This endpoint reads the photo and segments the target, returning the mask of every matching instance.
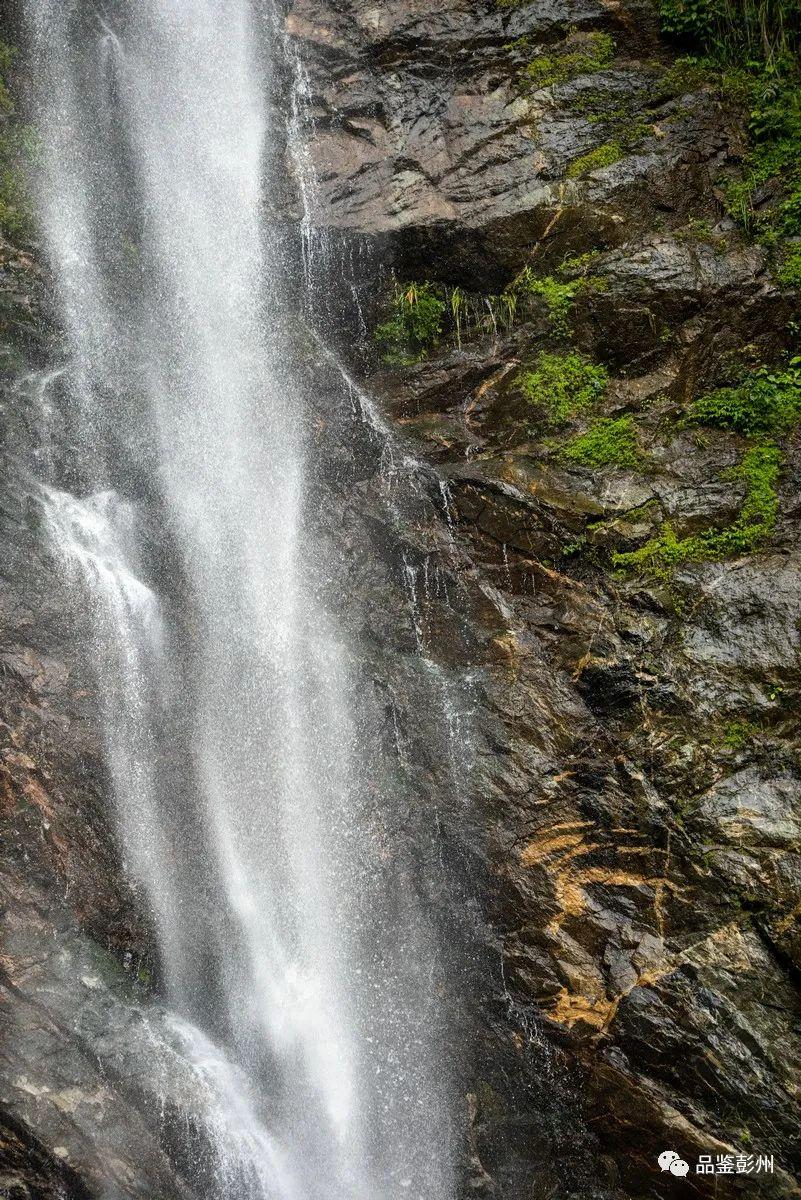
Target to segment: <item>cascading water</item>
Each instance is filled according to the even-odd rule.
[[[25,0],[41,139],[40,210],[66,342],[57,374],[58,419],[47,402],[48,449],[34,460],[47,534],[76,587],[91,601],[100,706],[124,862],[146,897],[158,936],[160,967],[181,1046],[214,1098],[205,1132],[214,1165],[201,1194],[241,1200],[380,1200],[400,1195],[443,1200],[451,1194],[450,1124],[435,1012],[443,978],[407,851],[381,833],[394,795],[372,753],[370,699],[361,693],[354,633],[334,620],[323,597],[337,571],[307,498],[316,469],[313,410],[295,372],[281,241],[269,217],[277,151],[265,97],[280,44],[275,14],[254,0],[121,0],[107,3]]]

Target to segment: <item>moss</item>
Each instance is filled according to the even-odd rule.
[[[544,409],[550,421],[557,423],[565,421],[592,406],[604,392],[608,381],[608,374],[604,367],[575,352],[561,354],[543,351],[539,354],[532,367],[522,372],[517,379],[517,389],[529,403]]]
[[[604,466],[635,467],[642,460],[637,444],[636,431],[633,419],[629,415],[618,418],[601,418],[595,421],[586,432],[575,437],[562,449],[561,456],[572,463],[592,468],[599,468]]]
[[[0,39],[0,112],[11,115],[14,111],[15,105],[8,85],[8,81],[16,55],[15,49]]]
[[[785,286],[797,288],[801,288],[801,243],[795,243],[785,248],[781,258],[780,264],[777,274],[778,281]]]
[[[558,269],[558,274],[565,276],[570,276],[576,274],[586,277],[590,268],[600,255],[600,251],[596,250],[592,250],[576,255],[568,255],[563,261]]]
[[[26,177],[28,168],[36,152],[36,139],[32,127],[21,124],[16,119],[14,102],[9,85],[9,77],[17,52],[5,42],[0,41],[0,233],[7,237],[24,237],[29,234],[31,220]]]
[[[525,67],[521,77],[521,83],[526,90],[536,90],[567,82],[582,75],[595,73],[608,66],[614,55],[614,43],[608,34],[597,31],[585,36],[572,37],[551,53],[541,53]]]
[[[731,720],[725,727],[721,740],[723,745],[735,750],[740,750],[758,735],[759,729],[754,723],[744,719]]]
[[[574,159],[567,168],[565,173],[568,178],[578,178],[597,170],[610,166],[619,161],[623,156],[623,151],[619,142],[608,142]]]
[[[748,436],[781,433],[793,426],[801,417],[801,358],[793,358],[785,370],[761,369],[753,373],[739,386],[722,388],[699,398],[690,408],[689,421],[730,429]]]
[[[388,320],[377,327],[372,337],[381,350],[382,360],[389,365],[400,366],[412,364],[423,359],[440,340],[446,308],[445,301],[435,294],[433,286],[428,283],[410,283],[397,288],[393,300],[393,310]]]
[[[554,332],[561,336],[568,336],[570,332],[569,318],[576,295],[585,284],[583,280],[560,282],[552,276],[537,277],[529,267],[525,267],[508,289],[513,295],[539,298],[545,303]]]
[[[746,485],[746,496],[737,520],[729,527],[721,529],[714,528],[680,540],[669,524],[664,525],[659,535],[635,551],[613,554],[613,566],[626,571],[642,571],[666,578],[675,567],[692,562],[712,561],[753,552],[769,537],[775,527],[778,511],[777,483],[781,458],[778,448],[771,444],[761,444],[747,451],[740,465],[727,474],[730,478],[742,480]]]

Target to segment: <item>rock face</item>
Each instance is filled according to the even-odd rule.
[[[613,570],[613,555],[641,547],[667,523],[678,539],[734,524],[747,496],[737,466],[748,443],[735,434],[687,425],[687,402],[722,382],[733,354],[768,361],[790,347],[794,298],[771,280],[762,250],[743,242],[715,199],[718,181],[737,170],[743,122],[708,86],[679,82],[648,5],[470,4],[331,5],[295,0],[286,25],[307,67],[318,224],[378,250],[403,279],[422,278],[484,294],[502,291],[522,269],[592,283],[575,289],[567,332],[534,305],[510,327],[480,328],[406,368],[384,371],[368,346],[355,359],[399,429],[448,479],[450,520],[469,571],[452,568],[467,592],[483,587],[493,602],[470,610],[474,667],[471,798],[476,827],[446,833],[482,861],[482,904],[495,966],[498,1044],[516,1048],[518,1070],[475,1075],[469,1092],[471,1188],[508,1197],[559,1195],[740,1195],[745,1176],[695,1176],[698,1155],[775,1153],[776,1171],[747,1177],[747,1190],[766,1196],[798,1195],[799,991],[798,667],[797,436],[789,435],[778,485],[778,520],[771,541],[745,557],[685,564],[663,575]],[[595,417],[631,420],[642,458],[633,466],[584,466],[564,456],[567,434],[532,417],[516,382],[542,349],[603,362],[611,379]],[[598,34],[612,37],[613,52],[547,87],[527,84],[524,63],[599,46]],[[656,1156],[673,1145],[691,1164],[691,1181],[659,1173]],[[588,1130],[581,1167],[565,1148],[571,1103],[573,1127]],[[542,1085],[545,1059],[565,1092],[548,1114]],[[606,167],[581,158],[612,139],[619,153]],[[626,121],[598,119],[598,106],[624,110]],[[588,256],[560,275],[565,256]],[[444,662],[442,633],[430,640]]]
[[[649,4],[458,2],[297,0],[286,11],[287,44],[305,64],[312,234],[340,248],[368,325],[381,307],[384,270],[496,295],[526,266],[545,276],[570,256],[593,256],[563,277],[574,282],[567,336],[535,302],[509,326],[485,323],[405,369],[385,370],[367,337],[349,355],[378,411],[343,414],[343,376],[313,342],[303,342],[328,460],[315,504],[344,558],[334,603],[356,597],[364,615],[364,684],[386,694],[387,740],[394,739],[418,801],[386,836],[431,839],[451,881],[428,894],[466,962],[448,1052],[465,1065],[459,1096],[462,1194],[520,1200],[801,1194],[797,1100],[801,1077],[801,769],[798,727],[801,479],[792,463],[799,436],[786,434],[774,535],[751,555],[679,565],[668,575],[614,571],[611,556],[639,548],[667,522],[678,538],[733,524],[746,499],[738,434],[687,425],[686,403],[721,380],[721,365],[746,348],[750,362],[785,351],[794,300],[770,278],[761,249],[743,243],[715,200],[716,180],[736,170],[743,121],[705,86],[679,84]],[[46,286],[32,257],[4,244],[0,272],[3,367],[2,595],[0,654],[3,857],[0,881],[9,934],[0,959],[4,1058],[0,1096],[0,1192],[13,1200],[85,1200],[111,1180],[120,1197],[196,1196],[164,1121],[153,1119],[152,1039],[169,1052],[172,1034],[153,996],[152,935],[113,846],[92,687],[80,651],[83,627],[37,537],[36,504],[16,447],[29,441],[35,370],[47,362]],[[635,464],[587,467],[563,455],[565,436],[532,415],[516,381],[542,348],[603,363],[611,379],[595,416],[635,421],[639,455]],[[697,1155],[775,1155],[774,1173],[695,1176]],[[541,88],[521,82],[526,62],[545,54],[584,54],[584,69]],[[432,716],[421,701],[420,641],[430,663],[460,695],[460,705]],[[686,1181],[659,1171],[656,1157],[672,1147],[692,1164]],[[613,141],[621,153],[604,167],[583,158]],[[431,743],[430,725],[453,720],[449,745]]]

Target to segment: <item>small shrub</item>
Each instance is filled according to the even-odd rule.
[[[562,450],[562,457],[571,462],[591,468],[599,468],[605,466],[636,467],[642,458],[637,445],[635,423],[629,415],[618,418],[601,418],[595,421],[586,432],[572,439]]]
[[[801,418],[801,358],[793,358],[785,371],[779,371],[763,368],[753,374],[739,386],[722,388],[699,398],[690,408],[689,419],[695,422],[730,429],[748,436],[779,433],[791,427]]]
[[[390,365],[409,365],[422,359],[440,340],[446,308],[445,301],[436,295],[430,283],[411,283],[397,289],[393,303],[393,312],[387,321],[377,327],[373,335],[374,340],[381,350],[383,361]]]
[[[538,356],[532,368],[523,372],[518,378],[517,387],[521,394],[532,404],[543,408],[551,421],[556,423],[565,421],[590,407],[604,393],[608,380],[608,373],[604,367],[575,352],[562,354],[543,351]]]
[[[565,173],[568,178],[578,178],[600,169],[610,166],[619,161],[623,156],[623,150],[618,142],[609,142],[594,149],[580,156],[572,161],[567,168]]]

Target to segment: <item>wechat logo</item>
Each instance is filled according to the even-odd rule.
[[[659,1166],[662,1171],[670,1171],[674,1176],[683,1177],[687,1175],[689,1171],[689,1164],[684,1160],[673,1150],[666,1150],[661,1153],[658,1158],[658,1162]]]

